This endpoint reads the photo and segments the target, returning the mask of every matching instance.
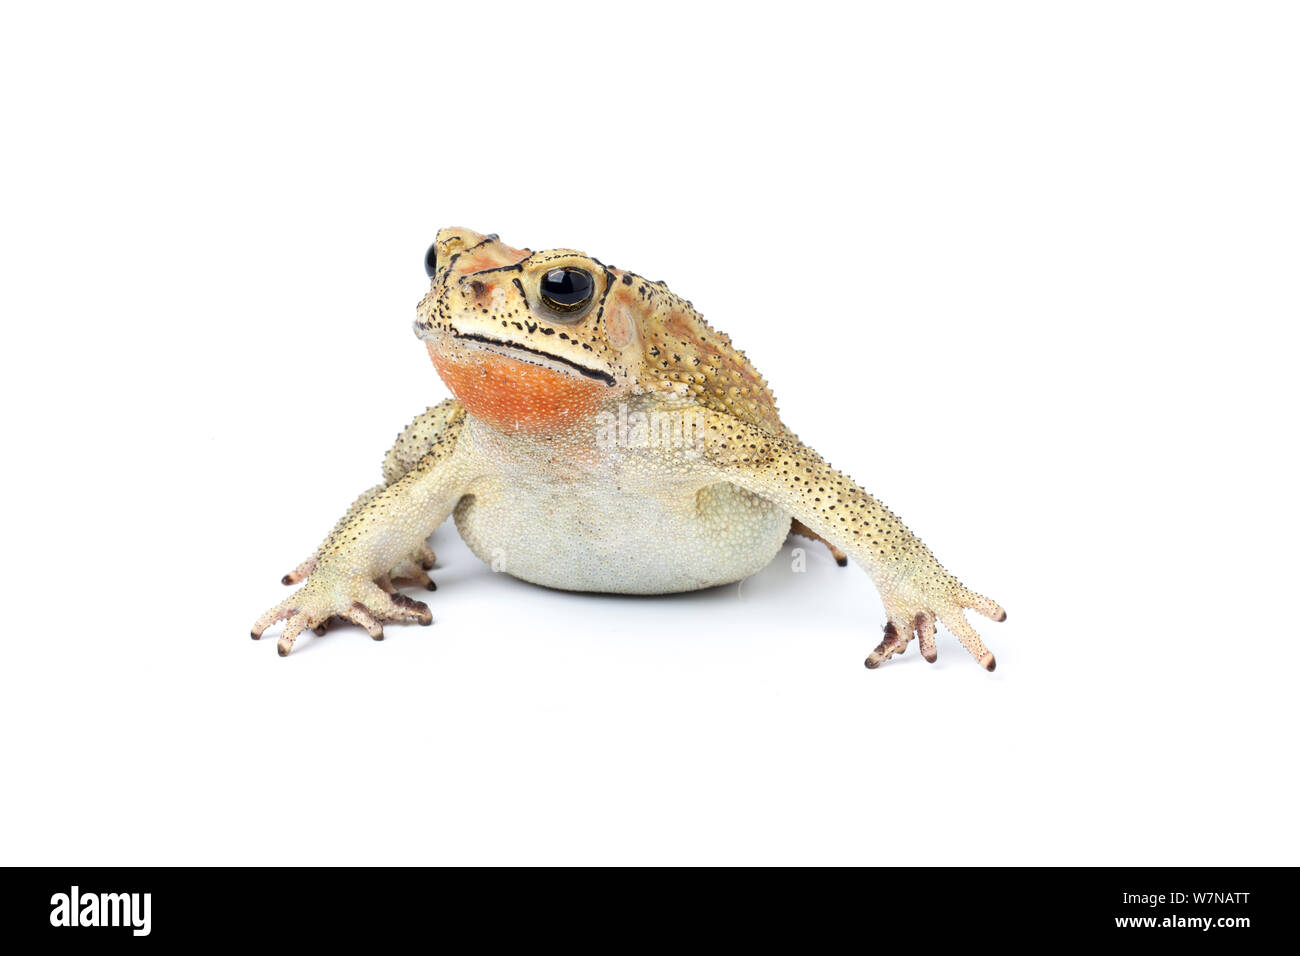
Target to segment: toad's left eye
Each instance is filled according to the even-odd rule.
[[[581,269],[570,267],[552,269],[543,276],[539,284],[539,292],[544,303],[553,311],[563,314],[573,313],[582,309],[591,301],[595,288],[595,284],[591,274]]]
[[[426,274],[431,278],[436,274],[437,268],[437,244],[435,243],[428,248],[425,257],[425,264]]]

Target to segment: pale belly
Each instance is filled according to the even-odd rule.
[[[694,590],[738,581],[764,568],[781,548],[790,527],[789,515],[757,496],[725,483],[698,489],[684,485],[677,491],[658,484],[648,493],[630,489],[627,476],[586,476],[563,482],[535,480],[517,472],[507,479],[487,479],[457,506],[454,515],[458,530],[472,551],[496,570],[533,583],[566,590],[639,594],[659,594]]]

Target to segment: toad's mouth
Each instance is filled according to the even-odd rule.
[[[586,377],[599,381],[611,387],[615,385],[615,378],[606,371],[592,369],[570,359],[516,343],[498,340],[476,333],[457,333],[453,334],[456,341],[469,343],[473,346],[500,354],[504,354],[513,359],[568,374],[570,370],[575,371]]]

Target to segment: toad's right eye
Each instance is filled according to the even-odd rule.
[[[584,270],[572,267],[561,267],[549,271],[540,279],[539,288],[543,302],[555,313],[571,316],[569,322],[579,317],[574,315],[590,304],[595,290],[595,286],[592,276]]]

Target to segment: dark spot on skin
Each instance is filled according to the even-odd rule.
[[[480,296],[486,291],[486,285],[482,282],[478,280],[472,280],[470,283],[471,290],[475,296]]]
[[[634,283],[630,274],[624,274],[622,278],[623,284],[631,286]]]

